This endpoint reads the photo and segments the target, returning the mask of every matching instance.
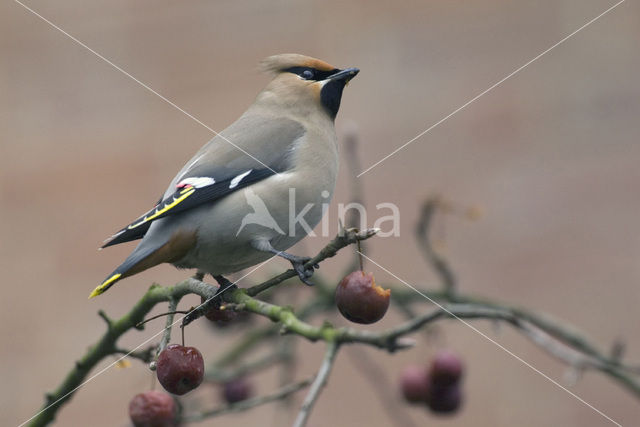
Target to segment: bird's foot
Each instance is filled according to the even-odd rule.
[[[214,278],[220,286],[214,295],[206,300],[199,306],[188,313],[182,320],[181,327],[185,326],[203,316],[211,309],[219,309],[221,304],[224,292],[237,288],[237,286],[222,276],[214,276]]]
[[[309,286],[313,286],[315,284],[309,280],[313,275],[316,268],[320,268],[318,264],[309,265],[310,257],[301,257],[288,254],[289,255],[287,258],[291,263],[300,280],[304,283]]]

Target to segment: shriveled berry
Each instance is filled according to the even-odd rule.
[[[219,307],[212,307],[205,313],[205,317],[216,325],[221,327],[228,326],[239,314],[233,310],[228,309],[224,306]],[[201,298],[203,304],[205,302],[205,298]]]
[[[253,388],[250,382],[245,378],[239,378],[226,382],[223,386],[223,396],[225,401],[229,403],[234,403],[242,401],[248,399],[253,393]]]
[[[336,290],[335,297],[336,304],[341,314],[350,321],[363,324],[371,324],[381,319],[388,309],[390,298],[390,290],[382,288],[376,285],[372,273],[367,274],[359,270],[349,274],[341,281]]]
[[[443,386],[457,384],[462,377],[464,369],[462,361],[458,355],[451,351],[447,350],[443,350],[438,352],[432,360],[429,372],[430,377],[433,384]]]
[[[176,421],[177,407],[173,398],[164,392],[154,390],[138,394],[129,402],[129,415],[131,420],[135,427],[172,427],[177,425]]]
[[[400,377],[400,388],[405,400],[411,403],[425,403],[429,392],[429,385],[430,381],[427,368],[422,366],[411,365],[404,368]]]
[[[452,413],[458,410],[462,403],[462,393],[460,384],[442,385],[436,385],[432,383],[429,389],[426,405],[435,413],[444,414]]]
[[[195,347],[186,347],[177,344],[173,344],[166,347],[159,355],[156,366],[157,377],[161,385],[169,392],[178,395],[182,395],[194,389],[200,385],[203,379],[204,373],[204,362],[201,354]]]

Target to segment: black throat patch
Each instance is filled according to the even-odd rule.
[[[341,79],[337,80],[331,80],[326,83],[321,90],[320,96],[322,104],[326,109],[332,119],[335,119],[339,109],[342,95],[345,85],[345,81]]]

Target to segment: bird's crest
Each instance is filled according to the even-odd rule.
[[[293,67],[309,67],[317,70],[326,71],[331,71],[336,69],[335,67],[321,60],[311,57],[298,54],[278,54],[280,55],[275,55],[265,58],[260,64],[260,69],[265,72],[272,73],[277,73]]]

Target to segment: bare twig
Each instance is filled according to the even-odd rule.
[[[217,369],[214,367],[206,370],[205,375],[206,380],[221,383],[228,382],[238,378],[241,378],[264,369],[275,365],[283,361],[284,357],[280,351],[275,351],[254,360],[230,369]]]
[[[164,350],[169,343],[171,338],[171,334],[172,326],[174,322],[174,318],[180,299],[178,298],[170,298],[169,301],[168,313],[166,318],[165,327],[162,338],[158,346],[156,354],[156,359],[163,350]]]
[[[153,345],[143,350],[132,351],[127,349],[116,348],[114,351],[114,354],[120,354],[128,356],[126,357],[137,359],[147,363],[151,362],[153,359],[156,351],[156,347],[157,346]]]
[[[183,416],[181,421],[188,422],[193,422],[202,421],[213,417],[232,412],[238,412],[243,411],[268,403],[280,400],[306,387],[311,383],[311,378],[303,381],[285,386],[275,391],[274,393],[245,400],[235,403],[226,405],[212,410],[206,411],[196,414]]]
[[[347,169],[353,171],[357,171],[361,169],[358,147],[359,141],[359,135],[356,123],[348,123],[345,127],[343,144]],[[363,180],[357,178],[355,174],[350,174],[349,186],[350,200],[354,203],[364,205],[364,200],[363,196],[364,192],[362,186]],[[363,218],[359,216],[360,211],[357,209],[349,209],[344,220],[347,227],[363,228],[367,225],[362,223]]]
[[[434,269],[439,276],[446,293],[454,296],[456,284],[455,276],[446,259],[433,247],[430,235],[430,228],[435,214],[442,201],[437,197],[432,197],[425,202],[422,208],[421,215],[416,227],[416,235],[419,246],[426,260]]]
[[[339,345],[336,341],[328,341],[327,347],[323,361],[319,370],[304,401],[297,417],[294,423],[293,427],[303,427],[305,426],[312,409],[327,381],[330,373],[333,366]]]

